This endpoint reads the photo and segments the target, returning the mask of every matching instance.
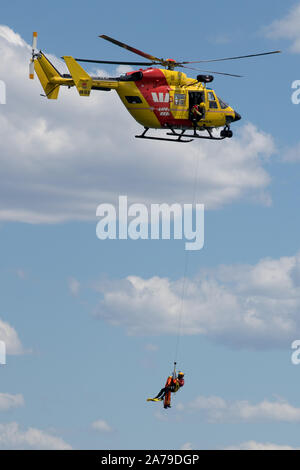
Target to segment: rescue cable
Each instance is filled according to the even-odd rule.
[[[184,303],[186,291],[186,286],[187,276],[189,261],[189,250],[186,250],[185,255],[184,269],[184,273],[182,283],[181,304],[178,316],[177,338],[176,341],[174,361],[174,371],[176,367],[179,349],[180,341],[182,330],[182,319],[184,311]],[[194,208],[197,193],[198,177],[199,160],[197,152],[195,154],[195,176],[194,180],[193,193],[192,208]]]

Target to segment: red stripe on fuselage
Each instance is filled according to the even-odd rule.
[[[149,69],[143,70],[143,79],[135,82],[136,85],[154,113],[163,128],[167,126],[165,125],[174,119],[170,111],[170,87],[162,70],[151,68]]]
[[[149,108],[152,109],[160,124],[164,128],[170,125],[173,126],[192,128],[192,122],[187,119],[176,119],[173,115],[170,108],[170,101],[169,97],[171,88],[168,83],[166,77],[161,69],[150,68],[143,71],[143,79],[135,82],[137,87],[149,105]]]

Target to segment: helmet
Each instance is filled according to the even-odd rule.
[[[178,377],[184,377],[184,373],[181,371],[179,372],[178,373]]]

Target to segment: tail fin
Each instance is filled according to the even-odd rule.
[[[61,75],[53,65],[41,51],[38,57],[34,62],[35,70],[42,86],[48,99],[57,99],[58,97],[60,85],[59,83],[55,83],[55,79],[61,78]]]
[[[88,97],[90,94],[92,86],[92,79],[90,75],[83,69],[73,57],[69,56],[64,56],[63,58],[69,70],[77,89],[80,96],[84,96]]]

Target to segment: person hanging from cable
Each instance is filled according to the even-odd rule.
[[[174,375],[168,377],[165,387],[161,389],[157,396],[156,395],[155,399],[163,400],[165,401],[164,406],[164,408],[170,408],[171,406],[170,402],[171,394],[172,393],[176,393],[180,388],[184,386],[184,373],[179,371],[178,376]]]
[[[172,375],[168,377],[164,388],[162,388],[158,394],[153,398],[150,398],[146,401],[164,401],[164,408],[171,408],[171,393],[175,393],[181,388],[184,386],[184,374],[182,371],[178,372],[178,376],[176,373],[176,364],[175,362],[174,370]]]

